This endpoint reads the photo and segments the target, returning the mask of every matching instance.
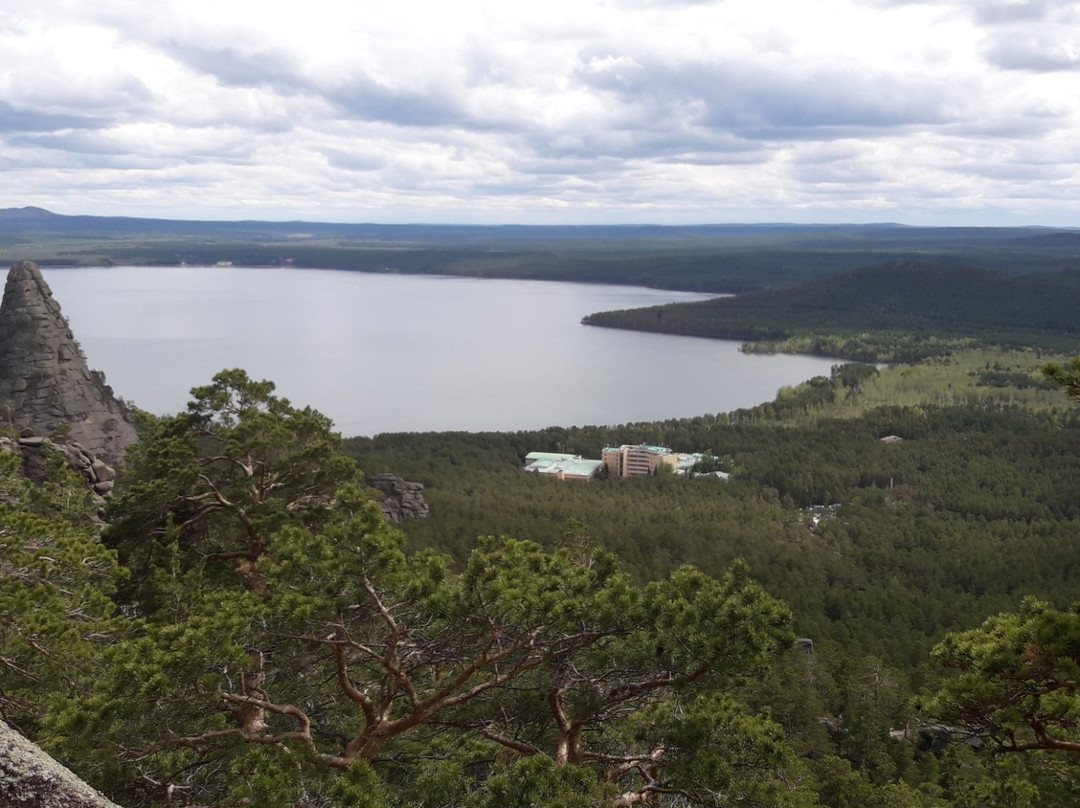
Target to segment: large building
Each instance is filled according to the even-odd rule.
[[[700,453],[677,453],[666,447],[643,444],[604,448],[602,455],[603,463],[610,475],[626,477],[652,475],[657,473],[663,468],[678,474],[689,474],[697,463],[703,459],[704,455]]]
[[[656,474],[662,468],[666,468],[676,473],[688,473],[704,455],[698,454],[676,453],[666,447],[643,444],[604,448],[602,455],[603,463],[611,475],[626,477]]]
[[[674,470],[675,458],[670,449],[662,446],[643,445],[625,445],[605,448],[602,453],[602,460],[611,475],[624,477],[656,474],[663,465]]]

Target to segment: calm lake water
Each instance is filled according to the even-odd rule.
[[[545,282],[388,275],[312,269],[115,267],[42,270],[93,368],[103,371],[116,394],[157,415],[183,410],[191,387],[205,384],[222,368],[242,367],[254,378],[274,380],[279,394],[329,415],[344,435],[371,435],[388,431],[505,430],[657,420],[727,411],[771,400],[779,388],[828,372],[835,360],[809,357],[748,355],[738,352],[738,343],[587,327],[578,321],[590,312],[706,298],[702,295],[639,288]]]

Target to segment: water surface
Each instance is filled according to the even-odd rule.
[[[657,420],[733,410],[771,400],[779,388],[828,372],[835,360],[812,357],[743,355],[735,342],[597,328],[580,325],[582,316],[597,311],[700,299],[708,296],[641,288],[567,283],[372,274],[331,270],[215,267],[44,268],[43,272],[93,367],[103,371],[117,394],[152,413],[165,414],[184,409],[191,387],[207,383],[222,368],[242,367],[253,377],[274,380],[279,394],[327,414],[344,435],[436,430],[505,430]]]

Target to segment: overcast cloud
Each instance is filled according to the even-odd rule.
[[[0,15],[0,207],[41,206],[57,212],[192,218],[407,222],[542,223],[783,221],[820,222],[900,221],[915,224],[1080,224],[1080,2],[1025,0],[553,0],[525,5],[469,0],[315,0],[286,4],[232,0],[5,0]]]

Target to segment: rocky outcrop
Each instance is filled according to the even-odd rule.
[[[67,444],[54,442],[46,437],[31,435],[29,430],[25,430],[19,438],[0,437],[0,451],[8,451],[21,455],[23,475],[38,483],[45,481],[47,464],[50,453],[58,453],[63,456],[68,466],[82,475],[88,487],[99,497],[103,497],[111,493],[116,475],[114,468],[110,466],[78,443]],[[105,500],[98,500],[102,505]]]
[[[119,808],[84,782],[37,746],[0,720],[0,808]]]
[[[423,484],[415,482],[408,482],[391,474],[380,474],[367,478],[366,484],[382,493],[380,504],[387,522],[398,525],[408,518],[427,518],[429,514],[428,506],[422,495]]]
[[[59,429],[69,429],[71,438],[93,454],[115,460],[122,459],[126,446],[138,440],[126,406],[116,398],[101,373],[90,370],[82,351],[38,267],[30,261],[13,265],[9,272],[0,309],[0,423],[33,430],[37,434],[49,434]]]

